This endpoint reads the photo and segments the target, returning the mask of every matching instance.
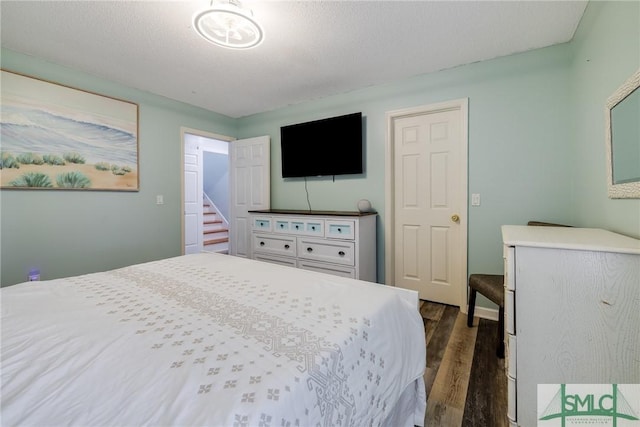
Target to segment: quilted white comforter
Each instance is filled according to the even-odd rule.
[[[417,295],[403,294],[389,287],[223,255],[205,253],[172,258],[111,271],[49,281],[25,283],[2,289],[1,422],[3,426],[75,425],[80,426],[372,426],[398,423],[397,404],[403,396],[402,424],[422,425],[425,407],[424,383],[425,351],[423,322],[417,310]]]

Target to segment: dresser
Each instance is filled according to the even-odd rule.
[[[376,281],[376,213],[320,211],[274,210],[250,211],[252,232],[251,257],[254,259],[309,270],[374,282]]]
[[[640,241],[601,229],[518,226],[502,226],[505,267],[505,321],[507,353],[506,365],[508,382],[508,417],[511,426],[532,427],[538,425],[537,384],[619,384],[640,383],[640,347],[639,343],[640,309]]]

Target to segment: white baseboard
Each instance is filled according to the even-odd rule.
[[[498,315],[499,311],[497,309],[493,309],[481,307],[476,306],[474,312],[474,317],[482,318],[495,321],[498,321]],[[468,312],[468,305],[467,307],[467,314]]]

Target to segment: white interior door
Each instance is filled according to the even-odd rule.
[[[230,254],[236,256],[251,257],[251,227],[249,216],[249,210],[261,210],[270,208],[270,136],[262,136],[253,138],[233,141],[230,145],[230,167],[231,205]]]
[[[184,228],[184,253],[188,254],[201,252],[203,247],[203,205],[202,196],[203,192],[202,171],[202,152],[196,138],[184,138]]]
[[[391,280],[394,285],[418,291],[421,299],[453,305],[466,307],[466,244],[467,152],[466,100],[460,102],[395,113],[390,116],[390,130],[391,180],[390,187],[393,224],[390,239],[392,246]]]

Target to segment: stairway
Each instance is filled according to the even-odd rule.
[[[228,253],[229,241],[229,237],[228,228],[214,207],[204,200],[203,205],[203,247],[204,251],[224,253]]]

